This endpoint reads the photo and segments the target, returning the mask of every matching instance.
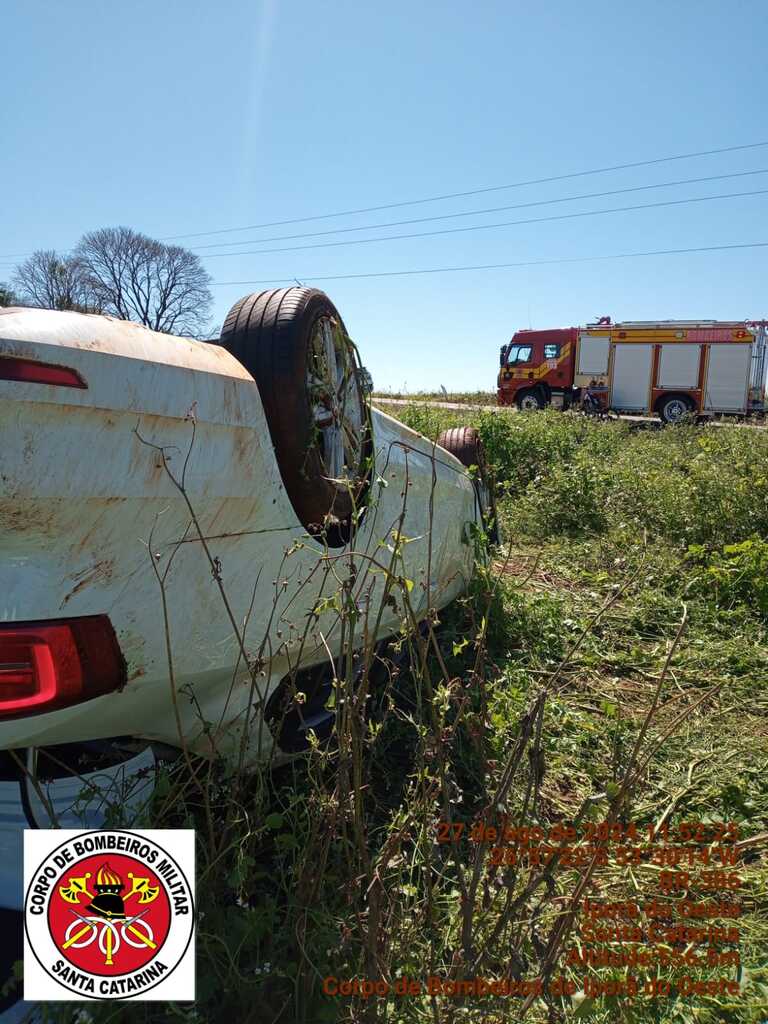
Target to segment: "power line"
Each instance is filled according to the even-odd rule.
[[[768,146],[768,141],[754,143],[675,155],[621,164],[498,185],[398,202],[304,217],[201,232],[179,234],[162,237],[164,241],[185,238],[203,237],[245,230],[252,230],[347,216],[451,199],[460,198],[532,185],[548,183],[597,174],[682,160],[747,150]]]
[[[598,174],[695,158],[749,150],[768,146],[768,140],[753,143],[674,155],[596,168],[575,172],[456,192],[403,201],[317,215],[208,231],[162,236],[162,240],[167,241],[183,238],[204,237],[241,231],[281,226],[354,215],[477,195],[539,184],[543,184]],[[23,259],[34,253],[0,254],[0,259]]]
[[[395,240],[399,240],[494,229],[507,226],[523,225],[612,214],[619,212],[625,212],[704,202],[715,200],[763,195],[768,193],[768,189],[743,192],[720,194],[709,196],[670,200],[647,204],[639,204],[604,210],[583,211],[572,213],[456,228],[449,228],[432,231],[388,235],[379,237],[328,242],[320,242],[303,245],[234,252],[204,254],[201,258],[206,259],[300,251],[310,249],[356,245]]]
[[[472,211],[464,211],[456,213],[373,224],[257,239],[241,240],[234,242],[211,243],[206,245],[192,247],[194,251],[225,246],[268,243],[272,241],[291,240],[399,226],[482,215],[509,210],[529,208],[630,193],[683,185],[750,176],[768,173],[768,168],[755,170],[677,180],[545,200],[530,201],[526,203],[506,205]],[[239,255],[238,251],[226,252],[209,255]],[[0,271],[4,267],[13,269],[15,264],[0,264]],[[33,253],[16,254],[20,258],[33,255]],[[1,258],[0,259],[12,259],[12,254]],[[202,254],[200,258],[207,258],[207,254]],[[70,250],[65,250],[63,255],[67,255]],[[670,159],[683,159],[675,157]]]
[[[459,218],[533,207],[551,205],[582,200],[657,189],[695,183],[699,183],[764,174],[768,173],[768,169],[754,170],[657,183],[545,200],[532,201],[525,203],[500,206],[456,213],[373,224],[311,232],[232,242],[210,243],[206,245],[192,247],[194,251],[232,245],[263,244],[275,241],[290,240],[334,234],[338,234]],[[215,255],[238,255],[234,250],[228,253],[221,253]]]
[[[725,244],[721,245],[613,254],[585,257],[572,257],[496,264],[449,267],[319,276],[311,275],[301,275],[301,281],[320,281],[343,280],[475,271],[485,271],[557,264],[576,263],[668,255],[674,255],[768,247],[768,241],[762,242]],[[212,282],[214,286],[235,286],[261,284],[279,284],[287,281],[293,283],[297,278],[272,278],[243,281]]]

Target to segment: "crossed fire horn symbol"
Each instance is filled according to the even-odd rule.
[[[120,892],[126,887],[121,878],[105,863],[98,869],[94,885],[95,895],[88,890],[90,871],[82,876],[70,876],[67,885],[59,887],[59,893],[66,902],[80,906],[80,897],[84,896],[91,901],[85,908],[92,913],[86,917],[73,910],[69,910],[76,919],[67,928],[62,948],[82,948],[97,940],[99,948],[105,955],[105,965],[111,965],[123,939],[130,946],[157,949],[152,930],[148,922],[141,920],[150,908],[129,917],[125,911],[125,903],[134,897],[138,897],[138,904],[150,904],[156,899],[160,891],[159,886],[151,886],[149,877],[138,877],[129,871],[128,876],[132,883],[130,891],[123,897]],[[141,921],[141,931],[135,924]]]

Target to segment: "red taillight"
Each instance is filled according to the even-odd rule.
[[[0,356],[0,380],[9,380],[30,383],[37,383],[86,389],[87,385],[77,371],[67,367],[51,364],[42,363],[35,360]]]
[[[92,616],[67,620],[5,624],[0,623],[0,719],[46,712],[82,702],[120,688],[125,683],[125,665],[111,624],[107,616]]]

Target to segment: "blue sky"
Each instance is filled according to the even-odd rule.
[[[1,36],[0,281],[11,273],[9,255],[49,247],[67,250],[85,230],[123,223],[157,237],[187,235],[396,202],[696,151],[768,141],[765,50],[768,8],[762,0],[651,2],[420,2],[225,0],[217,4],[188,0],[114,2],[5,0]],[[329,281],[321,284],[338,306],[379,388],[493,388],[499,347],[517,328],[578,324],[607,313],[618,319],[759,317],[768,313],[765,289],[768,248],[430,275]],[[274,281],[421,268],[520,262],[768,240],[768,194],[429,237],[263,254],[206,258],[206,265],[217,282]],[[768,146],[308,224],[178,240],[191,246],[383,223],[714,175],[768,169]],[[768,188],[768,173],[399,228],[361,231],[357,238]],[[217,321],[241,295],[268,286],[256,283],[215,286]],[[348,238],[331,235],[282,243],[285,247]]]

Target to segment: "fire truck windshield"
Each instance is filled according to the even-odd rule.
[[[506,361],[508,366],[525,363],[530,360],[532,350],[532,346],[528,345],[511,345],[508,352]]]

